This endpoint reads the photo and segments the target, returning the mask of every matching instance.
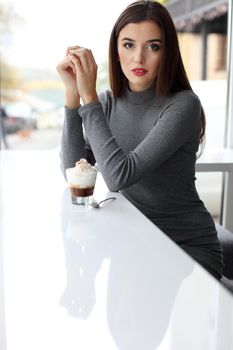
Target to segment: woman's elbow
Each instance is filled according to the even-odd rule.
[[[126,185],[125,184],[121,182],[113,181],[110,179],[106,181],[105,182],[108,188],[111,192],[118,192],[125,188],[126,187],[128,186]]]

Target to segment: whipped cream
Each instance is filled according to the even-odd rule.
[[[91,188],[95,186],[95,184],[97,173],[97,169],[96,167],[91,165],[86,159],[81,158],[80,160],[75,163],[75,167],[66,169],[66,174],[69,185],[79,188]]]

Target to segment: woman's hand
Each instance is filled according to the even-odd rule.
[[[98,101],[98,98],[96,90],[97,69],[97,65],[91,50],[83,48],[77,48],[69,50],[68,56],[75,68],[76,76],[76,84],[79,94],[81,97],[84,104],[90,103],[91,102]]]
[[[64,84],[65,88],[65,103],[67,107],[72,108],[79,107],[80,105],[80,97],[77,86],[76,79],[76,73],[75,66],[72,61],[69,54],[70,50],[77,49],[80,47],[78,46],[67,47],[66,55],[64,59],[58,64],[57,69],[58,72]]]

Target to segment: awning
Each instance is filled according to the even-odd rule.
[[[166,6],[172,17],[176,26],[177,30],[182,30],[186,28],[191,28],[196,26],[205,20],[212,20],[225,14],[228,12],[228,0],[214,0],[216,1],[210,0],[178,0],[170,3],[166,5]]]

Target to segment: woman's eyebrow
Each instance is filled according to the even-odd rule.
[[[135,40],[125,37],[126,38],[122,38],[122,41],[126,40],[127,41],[135,42]]]
[[[150,39],[145,42],[147,42],[151,43],[152,42],[158,42],[162,43],[162,40],[158,38],[154,38],[156,39]]]
[[[146,40],[147,43],[158,42],[162,43],[162,40],[158,38],[156,38],[152,39]],[[126,38],[122,38],[122,41],[126,40],[125,41],[135,42],[135,40],[130,38],[124,37]]]

